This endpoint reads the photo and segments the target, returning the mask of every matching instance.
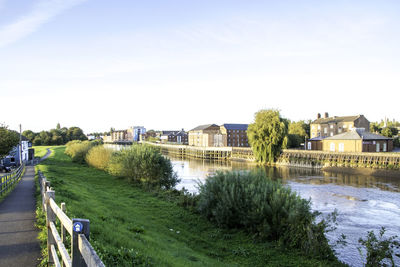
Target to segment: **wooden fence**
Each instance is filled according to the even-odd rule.
[[[12,172],[8,174],[1,177],[0,178],[0,196],[1,196],[9,190],[15,183],[19,181],[23,174],[25,169],[25,165],[23,163],[21,166]]]
[[[89,220],[85,219],[70,219],[65,213],[65,203],[61,203],[61,208],[55,203],[55,192],[50,186],[50,182],[46,180],[43,174],[39,171],[39,178],[41,190],[42,202],[42,207],[46,214],[47,235],[48,262],[57,266],[75,267],[88,266],[104,266],[104,265],[89,242],[90,226]],[[67,233],[71,235],[71,253],[69,254],[65,246],[66,236]],[[56,227],[56,220],[58,219],[60,223],[61,234],[60,235]],[[58,251],[61,256],[61,264],[57,252]]]

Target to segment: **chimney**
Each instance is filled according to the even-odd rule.
[[[325,112],[325,118],[328,118],[329,116],[328,112]]]
[[[321,118],[321,114],[319,112],[317,115],[317,119],[320,119]]]

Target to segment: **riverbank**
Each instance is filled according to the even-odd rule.
[[[70,158],[64,154],[65,147],[55,147],[52,155],[38,166],[49,180],[57,193],[56,198],[57,203],[65,202],[68,216],[87,218],[91,221],[91,242],[105,264],[109,266],[143,265],[156,266],[322,266],[337,266],[339,262],[325,262],[303,256],[297,251],[281,250],[276,243],[268,242],[254,241],[253,237],[241,231],[220,229],[198,214],[183,207],[181,195],[159,191],[149,191],[112,176],[106,173],[84,165],[71,162]]]
[[[400,180],[400,171],[398,170],[375,169],[357,167],[359,168],[339,167],[324,167],[320,170],[327,172],[339,173],[343,174],[356,175],[362,175],[375,177],[390,178],[399,178]]]

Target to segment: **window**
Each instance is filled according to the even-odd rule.
[[[339,143],[339,152],[344,152],[344,143]]]
[[[308,142],[307,147],[308,145],[308,150],[311,150],[312,146],[311,142]]]
[[[386,152],[387,150],[387,144],[385,143],[383,143],[383,152]]]
[[[334,135],[332,131],[330,134],[330,136],[333,136]]]
[[[327,134],[328,130],[328,128],[324,128],[324,134]]]
[[[331,142],[333,143],[330,143],[330,151],[333,151],[334,153],[335,149],[335,143]]]
[[[321,128],[320,124],[319,126],[318,124],[318,130],[322,129]]]
[[[346,129],[347,127],[346,123],[344,126],[343,124],[343,128]]]
[[[315,125],[312,125],[311,129],[314,130],[315,129]]]
[[[330,129],[333,129],[334,125],[330,125]]]
[[[380,152],[380,144],[378,143],[376,143],[376,152]]]

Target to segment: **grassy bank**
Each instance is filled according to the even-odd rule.
[[[41,163],[38,167],[46,176],[55,190],[57,203],[66,202],[67,215],[72,218],[77,217],[90,219],[91,241],[99,255],[107,266],[130,266],[134,265],[157,266],[309,266],[335,266],[339,263],[323,262],[305,257],[296,251],[284,251],[278,248],[275,243],[255,242],[252,236],[236,230],[221,230],[201,216],[183,208],[177,205],[177,200],[173,196],[155,192],[149,192],[134,186],[122,179],[116,178],[102,171],[72,162],[70,158],[64,154],[65,147],[56,147],[53,154],[45,161]]]
[[[48,148],[52,148],[54,146],[35,146],[31,147],[35,150],[35,157],[40,157],[40,158],[46,155],[47,151]]]

